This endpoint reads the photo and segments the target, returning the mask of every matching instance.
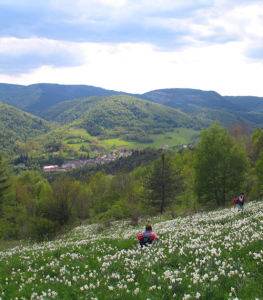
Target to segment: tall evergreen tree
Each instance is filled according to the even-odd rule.
[[[10,187],[11,185],[11,181],[7,163],[3,156],[1,154],[0,156],[0,219],[2,216],[2,208],[4,201],[4,195]]]
[[[146,180],[144,185],[148,192],[147,195],[148,203],[154,206],[159,207],[161,213],[163,213],[165,206],[171,203],[175,196],[177,192],[178,184],[179,186],[178,179],[176,176],[179,172],[174,169],[171,162],[171,158],[170,158],[162,152],[161,158],[160,156],[154,163],[152,167],[149,175]]]
[[[229,200],[241,191],[242,186],[245,180],[245,174],[248,162],[245,152],[235,144],[232,137],[227,132],[225,128],[221,127],[216,123],[206,130],[201,131],[200,143],[195,150],[195,161],[194,165],[195,175],[195,190],[199,203],[205,203],[214,202],[218,206],[225,205],[227,200]]]

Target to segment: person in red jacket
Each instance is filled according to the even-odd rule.
[[[159,240],[160,238],[153,232],[152,227],[149,223],[146,227],[145,231],[142,231],[138,236],[139,242],[141,246],[141,249],[144,246],[148,246],[148,244],[152,244],[152,243],[155,239]]]

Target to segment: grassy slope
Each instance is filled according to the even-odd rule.
[[[167,145],[170,147],[179,146],[185,144],[189,144],[195,140],[192,139],[193,135],[199,135],[200,131],[184,128],[178,128],[173,132],[168,133],[173,139],[166,139],[164,134],[152,134],[150,135],[154,141],[150,143],[146,143],[135,141],[131,141],[123,140],[120,138],[100,140],[101,144],[105,146],[107,149],[112,147],[114,145],[119,146],[123,146],[131,148],[142,148],[153,147],[158,148]],[[93,137],[88,134],[85,129],[81,129],[71,128],[66,126],[51,132],[44,136],[39,137],[38,140],[42,141],[42,143],[46,143],[50,140],[60,140],[68,145],[78,151],[82,145],[87,146],[91,143],[85,141],[87,140],[92,140]],[[68,144],[69,140],[72,143]]]
[[[1,299],[14,299],[19,296],[28,299],[37,299],[37,297],[68,300],[77,299],[118,299],[129,300],[135,298],[140,300],[179,299],[263,299],[263,290],[262,283],[263,277],[262,244],[263,202],[252,202],[247,204],[244,213],[237,213],[235,207],[200,214],[163,221],[157,219],[151,220],[155,231],[160,237],[162,241],[141,251],[136,237],[145,226],[144,222],[137,228],[129,226],[128,222],[118,222],[104,227],[96,224],[78,227],[68,234],[60,239],[50,242],[23,247],[18,247],[0,252],[0,287],[2,292]]]
[[[114,143],[117,146],[125,146],[131,148],[138,148],[142,147],[144,148],[149,147],[153,147],[158,148],[168,144],[169,147],[180,146],[178,145],[188,144],[192,142],[192,137],[193,135],[197,135],[201,132],[195,130],[184,128],[178,128],[173,132],[169,132],[168,135],[173,139],[169,139],[165,138],[165,134],[151,134],[150,137],[155,141],[151,143],[142,143],[134,141],[127,141],[119,139],[113,139],[101,140],[101,143],[107,147],[111,147]]]

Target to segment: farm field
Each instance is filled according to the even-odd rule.
[[[118,139],[111,139],[103,140],[99,141],[105,146],[108,147],[112,147],[112,145],[121,146],[125,146],[131,148],[143,148],[152,147],[159,148],[165,145],[167,145],[170,147],[177,146],[185,144],[192,142],[192,139],[191,139],[193,135],[199,135],[200,131],[193,130],[193,129],[182,128],[178,128],[173,132],[169,132],[166,134],[150,134],[150,137],[155,141],[151,143],[141,143],[137,141],[129,141]],[[169,139],[165,138],[166,135],[171,137],[171,139]]]
[[[169,132],[166,134],[151,134],[150,137],[155,141],[151,143],[146,143],[135,141],[128,141],[117,138],[113,139],[100,140],[100,143],[106,147],[106,148],[110,148],[114,145],[119,146],[123,146],[128,147],[133,149],[136,148],[143,148],[152,147],[159,148],[167,144],[170,147],[179,146],[184,144],[188,144],[193,141],[192,138],[193,135],[199,135],[200,131],[184,128],[178,128],[173,132]],[[68,132],[68,136],[73,137],[69,139],[68,138],[67,143],[70,141],[70,146],[78,151],[82,145],[89,146],[89,143],[83,140],[91,140],[93,137],[88,134],[85,129],[70,129]],[[170,137],[169,139],[165,138],[166,135]]]
[[[247,204],[243,213],[237,213],[236,207],[227,208],[209,212],[198,213],[190,216],[164,220],[156,218],[151,220],[154,230],[162,239],[149,247],[140,249],[136,236],[143,230],[146,222],[141,220],[141,226],[133,227],[127,222],[115,222],[105,226],[97,224],[79,226],[63,237],[53,241],[27,246],[17,247],[0,252],[0,299],[69,299],[141,299],[145,300],[174,299],[235,299],[246,300],[263,299],[263,201],[254,201]]]

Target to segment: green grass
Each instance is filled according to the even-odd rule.
[[[91,139],[92,137],[87,132],[85,129],[77,128],[69,128],[68,132],[68,136],[72,136],[79,137],[83,139]]]
[[[79,151],[79,150],[82,145],[89,146],[90,144],[91,143],[87,142],[84,141],[89,140],[90,141],[93,137],[89,135],[85,129],[69,128],[68,133],[67,131],[67,136],[65,141],[67,145],[77,151]],[[75,142],[73,143],[68,143],[70,142]]]
[[[141,250],[138,244],[137,235],[143,229],[144,224],[136,228],[132,227],[126,222],[113,222],[102,232],[98,232],[99,224],[81,226],[76,228],[60,239],[45,243],[28,245],[0,251],[0,281],[1,299],[59,299],[63,300],[80,299],[139,299],[143,300],[176,299],[184,300],[188,299],[221,300],[250,300],[263,299],[263,252],[262,247],[263,201],[247,203],[245,213],[237,213],[235,207],[200,214],[196,214],[191,217],[180,217],[176,219],[162,220],[155,219],[147,221],[152,223],[155,231],[160,236],[161,241]]]
[[[112,148],[113,145],[119,146],[123,146],[128,147],[133,149],[136,148],[143,148],[152,147],[159,148],[165,145],[172,147],[192,143],[192,135],[199,135],[200,131],[184,128],[176,128],[173,132],[169,132],[165,134],[152,134],[150,135],[154,142],[150,143],[143,143],[136,141],[128,141],[117,138],[113,139],[100,140],[100,143],[108,149]],[[69,146],[78,151],[81,146],[84,145],[89,146],[89,143],[83,141],[88,139],[90,140],[95,137],[90,136],[84,129],[73,129],[71,128],[68,133],[68,137],[72,137],[66,141],[68,142],[69,140],[77,142],[74,144],[68,144]],[[172,139],[165,138],[166,135],[169,135]],[[79,142],[82,138],[83,142]]]
[[[125,146],[131,148],[143,148],[152,147],[159,148],[165,145],[167,145],[170,147],[177,146],[185,144],[189,144],[192,140],[192,136],[201,132],[192,129],[182,128],[176,128],[173,132],[169,132],[165,134],[151,134],[150,137],[155,141],[151,143],[142,143],[135,141],[129,141],[118,139],[111,139],[103,140],[99,141],[105,146],[108,147],[112,147],[112,145],[121,146]],[[171,139],[166,139],[165,136],[168,135],[173,138]]]

